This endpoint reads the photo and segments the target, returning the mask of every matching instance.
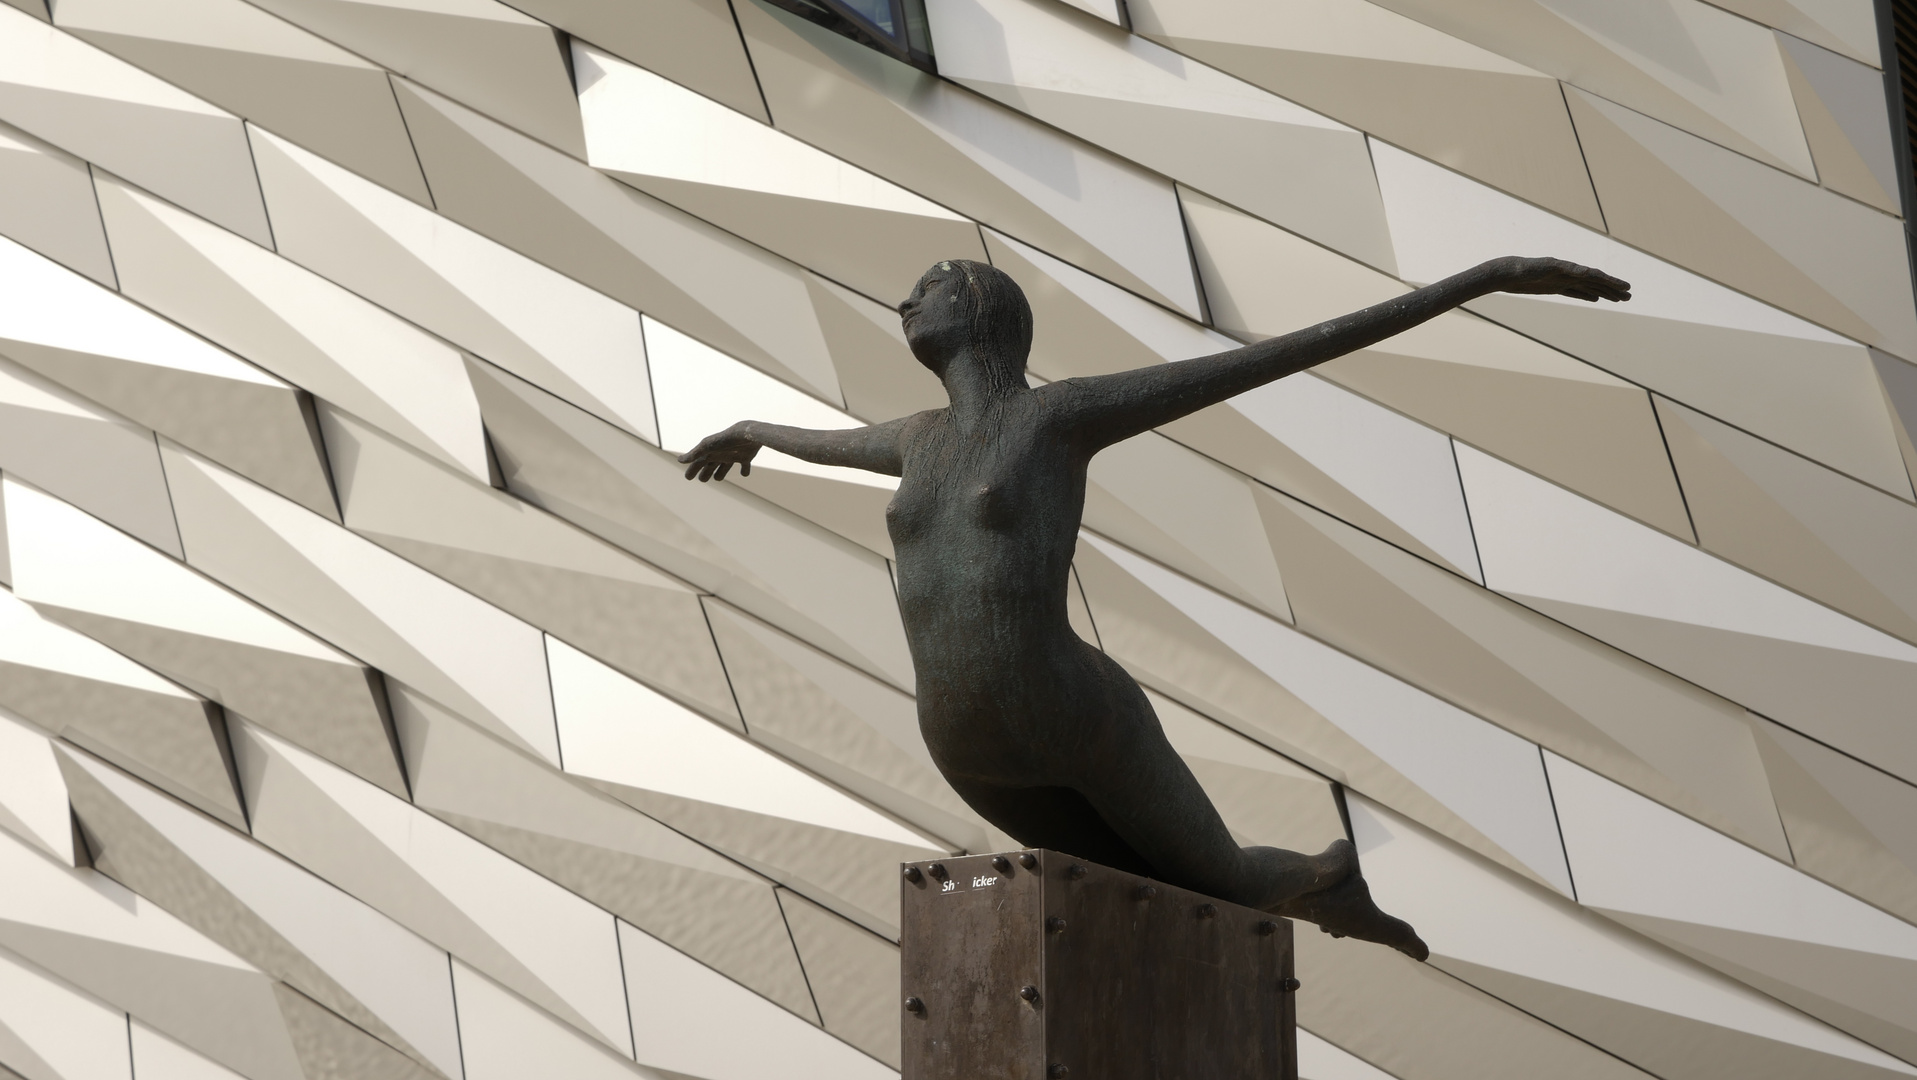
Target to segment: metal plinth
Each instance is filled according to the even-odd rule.
[[[1036,849],[908,864],[902,868],[903,1080],[1295,1080],[1297,1073],[1291,922],[1052,851]]]

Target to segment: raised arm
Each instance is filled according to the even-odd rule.
[[[762,446],[817,464],[849,467],[894,476],[902,472],[900,436],[908,417],[861,428],[833,430],[815,430],[745,420],[706,438],[678,459],[689,465],[684,476],[704,482],[714,479],[723,480],[734,464],[739,466],[741,475],[749,475],[751,461]]]
[[[1312,327],[1214,355],[1101,376],[1069,379],[1046,388],[1066,413],[1076,434],[1095,450],[1166,423],[1259,386],[1376,343],[1418,325],[1471,300],[1493,292],[1563,295],[1588,301],[1629,299],[1630,284],[1594,269],[1555,259],[1509,257],[1490,261],[1415,291]]]

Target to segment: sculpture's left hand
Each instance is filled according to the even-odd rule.
[[[1631,284],[1596,269],[1558,259],[1510,257],[1487,264],[1497,291],[1525,294],[1561,295],[1592,302],[1602,299],[1621,303],[1630,299]]]
[[[748,422],[740,422],[725,430],[702,439],[694,448],[679,457],[679,462],[689,464],[684,476],[689,480],[696,478],[702,482],[713,480],[723,480],[734,465],[738,466],[742,476],[750,475],[750,462],[763,445],[749,433]]]

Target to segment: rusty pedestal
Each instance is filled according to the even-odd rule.
[[[903,1080],[1295,1080],[1297,1071],[1291,922],[1049,850],[1029,850],[910,864],[902,867]]]

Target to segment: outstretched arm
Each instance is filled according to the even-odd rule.
[[[1594,269],[1554,259],[1508,257],[1495,260],[1385,302],[1312,327],[1219,354],[1101,376],[1070,379],[1048,387],[1071,418],[1073,429],[1095,450],[1156,427],[1256,387],[1384,340],[1492,291],[1563,295],[1589,301],[1629,299],[1629,284]]]
[[[843,430],[815,430],[746,420],[704,439],[678,460],[689,465],[684,476],[704,482],[714,479],[723,480],[732,467],[738,464],[741,475],[749,475],[751,461],[762,446],[817,464],[850,467],[897,477],[902,471],[900,436],[908,417],[882,424]]]

